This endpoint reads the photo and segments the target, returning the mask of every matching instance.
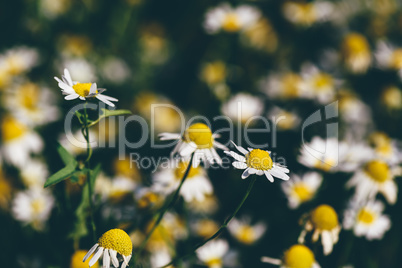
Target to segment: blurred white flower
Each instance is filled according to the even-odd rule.
[[[57,120],[60,116],[60,111],[55,105],[55,94],[46,88],[42,88],[38,85],[30,82],[25,82],[20,84],[15,84],[11,90],[6,91],[3,102],[5,107],[20,121],[30,126],[34,126],[43,125]]]
[[[28,161],[30,159],[31,153],[39,153],[43,148],[43,142],[41,138],[37,133],[30,129],[25,125],[14,118],[9,116],[7,116],[2,118],[1,124],[2,140],[2,146],[1,151],[5,159],[8,163],[12,164],[17,167],[23,167]]]
[[[97,80],[96,71],[96,69],[94,65],[90,62],[83,58],[64,58],[58,65],[58,70],[64,69],[63,68],[71,71],[71,73],[70,77],[74,77],[77,81],[93,81]]]
[[[372,61],[372,57],[369,44],[365,36],[358,33],[351,33],[346,35],[343,41],[341,51],[342,49],[342,54],[345,66],[350,72],[360,74],[365,73],[369,67]]]
[[[271,99],[287,100],[299,98],[302,94],[303,79],[300,75],[292,72],[285,72],[281,73],[272,73],[272,74],[260,81],[260,89]]]
[[[286,195],[288,199],[288,203],[289,207],[293,209],[297,208],[301,204],[309,201],[315,197],[316,193],[322,182],[323,178],[321,174],[316,172],[308,172],[301,177],[296,174],[290,174],[290,180],[286,182],[281,184],[282,189]]]
[[[350,180],[347,182],[346,187],[349,188],[355,187],[355,196],[356,202],[366,202],[366,201],[374,198],[380,192],[390,204],[394,204],[397,200],[397,193],[398,189],[397,185],[394,180],[395,175],[400,175],[400,169],[391,167],[385,162],[381,160],[371,160],[365,164],[363,168],[357,170]]]
[[[276,126],[278,130],[283,131],[292,130],[296,130],[299,126],[301,122],[301,118],[298,116],[297,112],[289,111],[280,108],[276,106],[274,106],[274,107],[270,109],[267,115],[268,119],[272,120],[272,121]]]
[[[376,60],[379,67],[385,69],[389,69],[398,71],[398,73],[401,79],[402,79],[402,48],[396,48],[392,45],[391,44],[384,41],[379,41],[377,44],[377,49],[375,53],[374,54]]]
[[[67,11],[70,6],[71,2],[70,0],[40,0],[39,6],[40,10],[41,13],[46,17],[50,19],[53,19],[63,14]]]
[[[0,55],[0,66],[4,66],[8,73],[12,75],[19,75],[23,73],[28,71],[39,63],[39,54],[37,50],[33,48],[31,48],[24,46],[18,46],[20,47],[15,47],[4,52],[4,54]]]
[[[195,251],[199,260],[201,260],[204,264],[208,266],[208,268],[220,268],[224,267],[223,260],[225,256],[228,252],[229,251],[229,247],[228,243],[224,240],[220,239],[216,240],[213,240],[204,245]]]
[[[244,124],[257,117],[261,116],[264,108],[264,104],[261,98],[245,93],[238,93],[230,98],[227,102],[222,105],[221,110],[224,115],[227,116],[236,123],[239,122],[242,124]]]
[[[153,191],[166,195],[171,193],[176,190],[182,179],[189,163],[184,161],[170,160],[167,167],[162,168],[152,176],[153,178],[153,183],[152,187]],[[200,202],[204,201],[206,195],[209,195],[213,193],[213,187],[205,171],[202,167],[198,166],[199,167],[192,167],[189,172],[187,178],[183,184],[180,193],[183,197],[186,202],[190,202],[194,200],[194,199]]]
[[[128,66],[125,61],[121,59],[116,57],[108,57],[103,63],[101,67],[103,77],[112,82],[118,84],[122,83],[127,80],[130,75],[130,70]]]
[[[368,201],[364,206],[352,200],[349,208],[344,213],[343,227],[348,230],[353,229],[355,235],[359,237],[364,236],[369,240],[378,239],[382,239],[384,233],[390,229],[391,225],[391,221],[389,217],[383,214],[384,206],[382,202],[373,200]]]
[[[262,222],[257,223],[252,225],[251,223],[251,219],[248,217],[244,217],[240,220],[235,218],[231,220],[228,226],[229,231],[231,234],[233,236],[240,242],[244,244],[249,245],[253,244],[262,237],[265,232],[267,228],[266,224]]]
[[[236,32],[244,30],[252,26],[257,22],[261,15],[261,12],[256,8],[252,6],[246,5],[241,5],[235,8],[231,7],[228,3],[222,3],[222,4],[214,8],[208,10],[205,16],[204,27],[207,33],[211,34],[215,34],[221,30],[228,32]]]
[[[96,180],[95,185],[95,193],[99,194],[103,201],[109,200],[107,201],[115,202],[119,201],[125,197],[125,196],[133,194],[137,186],[134,180],[125,177],[119,176],[112,179],[108,177],[101,173]]]
[[[54,204],[54,198],[47,189],[35,188],[30,189],[17,193],[13,201],[12,208],[12,213],[15,218],[25,224],[31,224],[33,228],[37,230],[41,230],[44,228],[45,224],[49,217]]]
[[[305,3],[303,2],[290,1],[286,1],[283,6],[283,12],[286,19],[295,24],[298,24],[304,26],[310,26],[315,23],[325,21],[331,18],[331,16],[335,11],[335,6],[331,2],[327,1],[313,1]]]
[[[20,168],[20,172],[22,180],[24,184],[27,188],[31,188],[36,187],[43,188],[44,185],[47,178],[49,174],[48,169],[46,165],[43,161],[33,159],[28,161],[25,165]]]

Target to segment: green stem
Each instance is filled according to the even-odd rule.
[[[93,214],[94,213],[93,194],[92,184],[91,180],[90,171],[91,173],[90,166],[90,161],[92,154],[92,149],[90,145],[89,134],[88,120],[87,107],[86,109],[87,101],[84,105],[84,125],[82,128],[82,132],[84,136],[87,143],[87,157],[85,161],[85,167],[87,171],[86,182],[88,186],[89,201],[90,207],[90,214],[92,230],[92,233],[93,237],[95,243],[97,239],[96,232],[96,227]]]
[[[239,204],[235,210],[224,222],[215,234],[214,234],[210,237],[204,241],[196,245],[191,252],[183,256],[174,258],[171,262],[161,267],[162,268],[167,267],[174,264],[178,261],[193,255],[197,249],[201,247],[210,241],[214,239],[219,236],[229,223],[235,216],[241,208],[245,202],[249,195],[257,178],[258,177],[254,176],[253,177],[245,194],[242,200]]]
[[[180,190],[190,171],[192,165],[194,154],[195,153],[193,153],[183,176],[179,185],[174,194],[170,200],[159,214],[157,219],[154,224],[152,228],[143,241],[139,247],[139,248],[137,252],[134,257],[134,263],[136,263],[137,258],[138,258],[145,247],[152,234],[160,223],[163,218],[163,217],[167,211],[171,208],[176,201],[179,195]]]

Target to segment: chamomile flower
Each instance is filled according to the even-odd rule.
[[[222,3],[221,5],[209,10],[206,14],[204,23],[204,27],[206,31],[210,34],[214,34],[222,30],[228,32],[237,32],[246,29],[256,23],[261,16],[261,12],[257,8],[247,5],[241,5],[235,8],[231,7],[228,3]]]
[[[322,137],[314,136],[310,143],[304,143],[300,150],[300,154],[298,157],[298,161],[305,166],[314,168],[328,172],[332,172],[337,170],[339,159],[339,152],[340,150],[338,140],[335,138],[322,139]]]
[[[299,74],[291,72],[286,72],[282,73],[275,73],[271,74],[260,82],[260,87],[263,92],[266,93],[269,98],[276,99],[284,100],[295,99],[300,97],[302,93],[303,79]]]
[[[302,95],[307,98],[314,99],[321,104],[326,104],[334,100],[336,91],[336,86],[338,82],[333,76],[320,70],[315,66],[311,64],[304,64],[302,67],[301,74],[303,81],[301,88],[302,88]]]
[[[262,222],[257,223],[252,225],[251,223],[251,219],[248,217],[244,217],[244,218],[240,220],[235,218],[231,220],[230,224],[228,226],[229,232],[240,242],[244,244],[249,245],[253,244],[262,237],[265,232],[267,228],[266,224]]]
[[[370,47],[368,42],[366,38],[362,35],[357,33],[349,33],[344,39],[342,45],[342,54],[345,66],[350,72],[357,73],[365,73],[370,65],[372,60],[371,57]]]
[[[325,1],[314,1],[306,3],[302,2],[290,1],[286,1],[283,7],[283,12],[286,19],[295,24],[306,26],[310,26],[315,23],[324,21],[329,19],[334,10],[334,6],[331,2]]]
[[[40,136],[25,125],[14,118],[10,116],[2,117],[1,127],[2,145],[1,151],[6,161],[18,167],[23,167],[28,161],[30,159],[31,153],[39,153],[43,148],[43,142]]]
[[[111,229],[103,234],[99,239],[97,243],[90,249],[83,259],[84,263],[94,252],[94,254],[89,262],[89,267],[93,266],[97,262],[99,258],[103,255],[103,267],[109,268],[112,263],[114,267],[119,267],[119,260],[117,256],[117,253],[122,257],[123,261],[120,268],[126,268],[132,256],[132,243],[129,235],[124,231],[120,229]]]
[[[331,206],[327,205],[320,205],[310,212],[308,216],[307,220],[304,224],[304,229],[301,233],[299,237],[299,243],[304,243],[305,236],[307,232],[313,231],[312,240],[314,242],[318,241],[320,235],[323,248],[324,255],[329,255],[333,249],[333,245],[337,243],[339,238],[341,227],[338,221],[338,216],[335,210]]]
[[[365,163],[373,158],[373,149],[369,147],[367,143],[363,142],[355,141],[355,139],[349,139],[351,140],[339,141],[339,161],[338,170],[344,172],[352,172],[361,167]]]
[[[168,167],[161,169],[153,175],[153,183],[152,188],[155,192],[162,193],[166,195],[171,193],[176,190],[182,179],[188,166],[190,163],[184,161],[180,161],[170,160]],[[180,193],[183,197],[186,202],[190,202],[195,199],[200,202],[204,200],[206,195],[209,195],[213,193],[213,187],[207,176],[205,171],[202,167],[198,166],[191,168],[185,181],[182,186]]]
[[[191,224],[191,230],[197,235],[205,239],[209,238],[219,230],[220,226],[217,222],[208,218],[203,218],[205,219],[198,219],[192,223]]]
[[[212,195],[205,195],[203,201],[198,201],[197,199],[193,199],[192,201],[188,203],[188,206],[190,210],[191,211],[198,214],[214,214],[219,208],[218,200],[217,199],[215,195],[211,194]]]
[[[387,42],[381,41],[377,44],[377,50],[375,53],[375,57],[380,68],[387,69],[389,69],[397,71],[400,77],[402,78],[402,48],[396,48]]]
[[[354,234],[359,237],[363,236],[369,240],[378,239],[382,239],[385,232],[389,230],[391,226],[391,222],[388,216],[383,215],[384,205],[381,201],[371,200],[364,205],[359,204],[359,203],[352,200],[350,208],[346,210],[344,214],[343,227],[348,230],[353,229]]]
[[[241,39],[242,43],[247,46],[270,53],[274,52],[277,49],[279,41],[278,40],[278,36],[271,23],[267,18],[260,18],[256,23],[242,32]]]
[[[36,160],[32,159],[27,162],[22,168],[21,166],[21,177],[23,182],[25,186],[29,188],[38,187],[43,188],[43,186],[48,176],[48,169],[45,163],[39,160]]]
[[[229,246],[227,242],[221,239],[217,240],[213,240],[204,245],[195,251],[198,258],[199,259],[209,268],[219,268],[223,267],[223,260],[225,256],[228,252],[229,250]]]
[[[189,158],[192,153],[194,152],[193,167],[197,167],[202,160],[204,164],[211,164],[216,163],[221,164],[222,160],[215,150],[215,146],[216,147],[223,150],[227,150],[227,147],[220,143],[215,140],[220,135],[213,134],[210,128],[206,124],[200,123],[195,123],[188,127],[184,132],[183,136],[177,133],[163,133],[159,134],[160,140],[179,140],[172,152],[172,156],[177,153],[184,159]]]
[[[129,178],[121,176],[116,177],[112,179],[108,178],[102,173],[97,179],[95,183],[95,192],[100,194],[102,200],[109,200],[113,202],[117,202],[122,200],[126,196],[133,193],[137,185],[134,181]]]
[[[390,204],[394,204],[397,199],[397,193],[398,189],[397,185],[394,180],[394,177],[400,173],[399,168],[393,168],[388,164],[381,160],[371,160],[364,165],[361,169],[357,171],[347,183],[345,187],[350,188],[355,187],[355,194],[356,202],[363,202],[367,200],[372,199],[380,192]]]
[[[28,189],[29,190],[18,192],[13,201],[12,208],[12,213],[15,218],[25,224],[30,224],[33,228],[37,230],[41,230],[44,228],[45,224],[49,217],[54,204],[54,198],[47,189],[36,188]]]
[[[232,120],[239,123],[244,124],[252,122],[251,120],[255,119],[257,117],[261,116],[264,108],[264,104],[261,98],[245,93],[238,93],[230,98],[227,102],[222,105],[221,110],[224,115],[229,117]]]
[[[316,172],[308,172],[301,177],[298,175],[292,173],[291,178],[288,182],[281,184],[282,189],[286,195],[288,199],[288,204],[290,208],[294,209],[298,207],[301,203],[307,202],[314,198],[315,195],[323,180],[322,175]]]
[[[60,112],[54,103],[55,97],[53,93],[49,90],[31,82],[24,82],[14,86],[11,91],[7,91],[4,97],[4,106],[20,121],[30,126],[34,126],[43,125],[54,121],[58,119],[60,115]]]
[[[30,70],[30,69],[38,64],[39,58],[39,54],[36,49],[23,46],[19,46],[21,47],[16,47],[8,50],[2,55],[0,55],[0,66],[5,64],[8,73],[14,76],[19,75]]]
[[[225,151],[226,154],[231,156],[236,160],[232,164],[235,168],[240,169],[246,169],[241,176],[243,180],[252,174],[261,175],[265,175],[270,182],[274,182],[274,176],[283,180],[288,180],[289,176],[285,173],[289,173],[289,170],[285,167],[273,162],[270,156],[270,152],[265,150],[248,148],[248,151],[242,147],[237,145],[232,142],[236,149],[241,152],[244,156],[240,155],[233,151]]]
[[[101,101],[112,107],[116,106],[110,101],[119,101],[116,99],[102,94],[106,89],[97,88],[97,83],[83,83],[73,82],[69,72],[67,69],[64,69],[64,75],[62,75],[62,80],[56,77],[54,77],[62,91],[62,95],[66,95],[65,100],[73,100],[79,98],[82,100],[86,100],[86,98],[91,98],[95,97]]]
[[[274,106],[274,107],[270,109],[267,115],[268,119],[272,120],[273,124],[274,123],[278,130],[282,131],[295,130],[298,128],[301,122],[301,119],[298,114],[294,111],[290,111]]]
[[[401,110],[402,108],[402,93],[401,89],[395,86],[390,86],[385,88],[384,88],[381,93],[381,104],[382,104],[387,108],[392,111],[393,110]]]
[[[398,147],[397,144],[396,140],[390,138],[386,133],[377,131],[377,132],[372,133],[369,137],[369,141],[374,150],[374,153],[376,157],[385,161],[391,165],[399,164],[402,160],[402,153]]]
[[[39,8],[41,13],[46,17],[49,19],[53,19],[63,14],[67,11],[71,4],[71,0],[40,0]]]
[[[284,252],[282,259],[278,259],[267,257],[262,257],[261,260],[262,262],[280,266],[280,268],[320,268],[320,265],[316,262],[314,254],[309,248],[305,246],[300,244],[292,245],[288,250]]]

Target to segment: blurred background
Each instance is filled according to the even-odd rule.
[[[329,170],[325,168],[307,166],[299,160],[301,141],[301,123],[312,113],[336,101],[340,116],[331,121],[339,124],[339,138],[352,144],[364,142],[375,151],[377,138],[392,142],[398,148],[401,135],[402,83],[402,3],[396,0],[284,1],[197,1],[117,0],[113,1],[75,0],[15,0],[0,2],[0,24],[2,28],[0,47],[1,154],[0,165],[0,257],[3,267],[75,267],[71,258],[80,249],[87,250],[93,245],[86,214],[80,210],[81,193],[85,178],[71,178],[55,186],[43,189],[46,178],[64,166],[55,148],[58,141],[81,161],[85,159],[85,150],[73,147],[66,139],[63,126],[65,114],[81,100],[65,101],[53,77],[60,77],[66,67],[75,81],[97,83],[98,87],[107,89],[105,94],[119,99],[116,109],[127,109],[151,122],[151,104],[171,104],[176,106],[189,118],[200,114],[211,120],[216,116],[224,115],[235,121],[234,130],[243,129],[249,118],[259,116],[269,119],[285,116],[277,125],[277,131],[249,134],[254,144],[272,143],[272,134],[276,135],[276,147],[269,149],[283,158],[291,173],[301,174],[313,170],[323,177],[322,185],[312,198],[295,209],[289,208],[287,196],[278,181],[272,184],[262,177],[258,179],[250,196],[238,216],[265,225],[258,239],[239,239],[230,231],[224,231],[220,238],[227,240],[231,248],[222,267],[275,267],[260,261],[262,255],[281,259],[285,250],[295,244],[302,228],[299,219],[320,204],[329,204],[337,211],[340,223],[353,191],[344,186],[355,170]],[[118,161],[118,148],[101,148],[94,151],[92,163],[101,163],[102,171],[97,180],[95,218],[98,236],[109,229],[118,227],[127,231],[133,240],[134,254],[153,216],[163,203],[167,194],[155,193],[152,188],[155,164],[146,169],[130,165],[129,158]],[[180,200],[167,218],[162,230],[140,259],[142,267],[156,267],[167,263],[171,257],[185,253],[193,245],[210,235],[236,207],[248,187],[248,181],[240,179],[241,171],[233,169],[211,169],[206,173],[214,189],[201,200]],[[306,244],[312,249],[321,267],[400,267],[402,244],[402,206],[399,197],[395,204],[386,206],[384,213],[390,216],[392,226],[381,239],[372,241],[354,235],[352,230],[342,230],[332,253],[328,257],[322,254],[320,243]],[[114,140],[123,130],[129,141],[137,141],[143,135],[140,125],[133,123],[124,128],[105,120],[101,127],[92,129],[91,136],[94,140]],[[178,114],[169,108],[155,113],[155,133],[182,131]],[[135,152],[142,157],[168,157],[173,148],[152,149],[150,138],[146,145],[136,150],[127,150],[127,154]],[[319,122],[305,131],[305,139],[309,141],[316,136],[326,138],[326,122]],[[177,267],[208,267],[194,255]],[[213,122],[212,132],[228,126],[223,120]],[[250,122],[253,128],[264,128],[263,120],[255,120]],[[230,136],[223,133],[220,142],[229,145]],[[399,155],[392,165],[398,167],[401,161]],[[73,121],[78,136],[80,123]],[[240,118],[237,110],[239,101],[242,105]],[[244,137],[236,137],[247,148]]]

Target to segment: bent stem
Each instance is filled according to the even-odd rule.
[[[141,253],[145,247],[152,234],[160,223],[163,217],[168,210],[173,206],[177,199],[182,186],[188,175],[192,166],[193,159],[194,155],[194,152],[191,156],[189,163],[183,176],[179,185],[174,194],[170,200],[159,214],[157,219],[154,224],[152,228],[147,235],[141,244],[137,252],[134,257],[134,265],[136,262],[138,257]]]
[[[94,210],[93,197],[92,199],[93,193],[91,178],[90,173],[91,172],[90,167],[90,161],[92,154],[92,149],[90,145],[89,136],[88,116],[87,111],[87,102],[85,102],[84,107],[84,124],[82,127],[82,134],[84,135],[87,145],[87,157],[85,161],[85,166],[87,174],[86,177],[86,182],[88,185],[88,193],[89,197],[90,213],[92,232],[93,238],[95,242],[97,238],[96,233],[96,226],[94,220],[94,215],[93,217]]]
[[[246,193],[245,194],[242,200],[239,204],[235,210],[224,222],[215,234],[214,234],[210,237],[204,241],[196,245],[191,252],[185,255],[180,257],[180,256],[175,258],[169,263],[161,267],[162,268],[167,267],[174,264],[180,260],[189,257],[193,255],[197,249],[201,247],[210,241],[214,239],[219,236],[222,232],[227,227],[229,223],[235,216],[241,208],[245,202],[249,195],[257,178],[258,177],[254,176],[250,183]]]

